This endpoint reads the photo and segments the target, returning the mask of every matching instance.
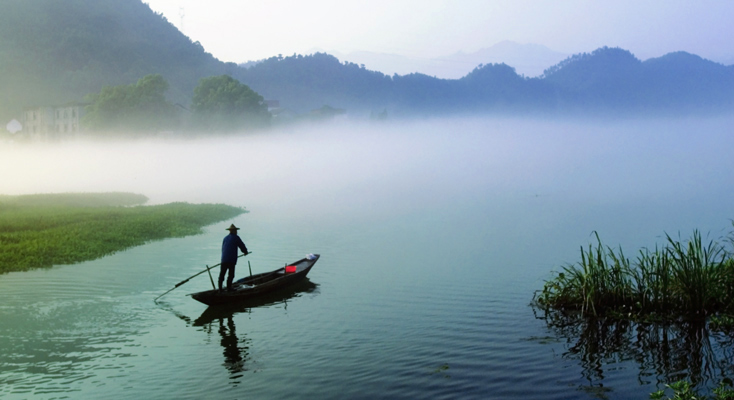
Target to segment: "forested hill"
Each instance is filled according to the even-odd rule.
[[[647,111],[655,109],[677,112],[683,110],[699,112],[713,112],[723,110],[734,111],[734,66],[725,66],[685,52],[670,53],[661,57],[640,61],[628,51],[616,48],[601,48],[589,54],[575,55],[544,72],[543,81],[555,89],[559,98],[565,103],[577,108],[593,108]]]
[[[605,47],[589,53],[576,55],[548,69],[542,77],[529,79],[518,75],[512,67],[502,64],[481,65],[461,79],[445,80],[417,73],[388,76],[351,63],[341,63],[335,57],[321,53],[305,56],[273,57],[245,68],[218,60],[139,0],[1,0],[0,27],[0,123],[18,116],[25,106],[52,105],[81,101],[87,94],[97,92],[104,86],[134,83],[147,74],[161,74],[170,86],[167,95],[170,100],[188,106],[199,79],[215,75],[228,74],[248,85],[267,99],[279,100],[282,107],[303,113],[326,105],[347,109],[353,116],[386,110],[392,115],[427,113],[488,112],[613,112],[617,113],[682,112],[731,112],[734,108],[734,66],[723,66],[687,53],[672,53],[659,58],[641,61],[625,50]]]
[[[153,12],[147,5],[138,0],[2,0],[0,16],[0,116],[17,113],[23,106],[60,104],[82,100],[86,94],[99,91],[103,86],[134,83],[146,74],[161,73],[170,84],[168,95],[172,101],[188,104],[199,78],[231,72],[237,65],[222,63],[180,32],[162,16]]]
[[[308,56],[272,57],[238,73],[238,78],[266,97],[281,99],[281,104],[303,111],[323,103],[349,109],[393,110],[404,114],[475,112],[532,112],[571,113],[580,112],[637,114],[642,113],[705,113],[734,111],[734,66],[724,66],[685,52],[672,53],[642,62],[625,49],[603,47],[590,53],[575,55],[548,69],[542,77],[526,78],[517,74],[513,68],[504,64],[480,65],[461,79],[446,80],[420,74],[386,76],[351,63],[340,63],[335,57],[321,53]]]
[[[316,105],[327,104],[351,110],[396,111],[401,114],[465,112],[475,110],[505,110],[517,107],[535,107],[542,103],[532,95],[544,95],[541,90],[534,90],[538,85],[517,75],[512,67],[502,64],[496,64],[479,67],[462,79],[456,80],[445,80],[418,73],[388,76],[379,72],[371,71],[352,63],[341,63],[336,57],[323,53],[318,53],[307,56],[273,57],[239,72],[238,77],[255,90],[271,98],[278,98],[281,104],[300,112],[308,111]]]

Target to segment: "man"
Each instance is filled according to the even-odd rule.
[[[237,233],[238,228],[233,224],[227,229],[230,233],[223,239],[220,273],[218,281],[219,289],[221,292],[225,274],[228,272],[227,283],[227,290],[231,290],[234,278],[235,268],[238,259],[237,252],[238,247],[245,255],[249,253],[245,245]]]

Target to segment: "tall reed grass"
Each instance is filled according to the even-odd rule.
[[[547,310],[575,310],[586,316],[612,316],[635,319],[657,319],[704,318],[713,314],[734,315],[734,261],[725,246],[713,241],[704,244],[700,232],[694,231],[692,238],[683,242],[666,235],[667,243],[661,248],[641,250],[632,262],[623,252],[621,248],[615,249],[603,245],[596,231],[596,245],[589,245],[587,249],[581,248],[581,262],[566,266],[551,279],[545,282],[543,289],[535,294],[534,300],[536,304]]]

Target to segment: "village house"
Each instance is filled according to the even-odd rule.
[[[80,120],[84,113],[84,105],[80,104],[69,104],[61,106],[47,106],[26,108],[23,115],[24,123],[24,133],[33,139],[48,140],[58,139],[75,135],[80,132]]]

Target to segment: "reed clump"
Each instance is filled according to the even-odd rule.
[[[734,261],[725,246],[713,241],[703,242],[700,232],[694,231],[692,238],[686,241],[676,240],[667,235],[667,243],[662,247],[640,250],[632,261],[621,250],[604,246],[596,233],[596,244],[581,248],[581,261],[577,264],[565,266],[550,279],[534,297],[535,304],[546,310],[578,312],[585,316],[604,316],[647,321],[667,321],[683,319],[702,319],[714,315],[720,321],[732,320],[728,316],[734,315]]]

